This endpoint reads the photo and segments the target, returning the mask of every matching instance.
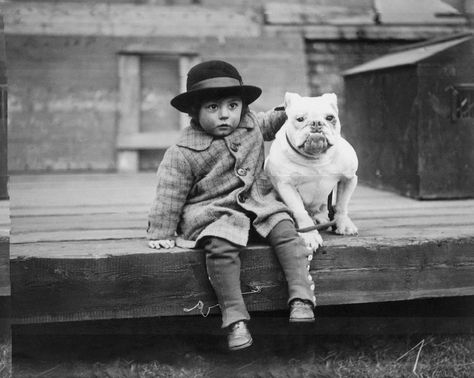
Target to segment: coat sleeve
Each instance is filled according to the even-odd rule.
[[[286,112],[283,110],[276,110],[272,109],[272,110],[265,112],[260,112],[256,113],[257,120],[265,141],[269,141],[274,139],[276,134],[285,122],[287,119]]]
[[[193,174],[190,166],[187,160],[177,146],[173,146],[167,150],[159,167],[157,174],[158,178],[155,197],[148,216],[147,239],[153,240],[166,239],[175,239],[175,234],[186,199],[193,183]]]

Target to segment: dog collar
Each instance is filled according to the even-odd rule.
[[[301,155],[309,159],[318,160],[319,158],[320,157],[315,157],[307,154],[303,154],[302,151],[298,150],[292,143],[289,138],[287,132],[285,133],[286,139],[289,145],[294,151],[300,155]]]

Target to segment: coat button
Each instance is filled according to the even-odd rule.
[[[239,193],[238,198],[239,201],[243,203],[246,201],[247,197],[245,192],[241,192],[243,193]]]
[[[237,152],[239,148],[240,144],[241,143],[232,142],[230,148],[233,152]]]
[[[246,176],[247,172],[248,171],[244,168],[240,168],[237,170],[237,174],[240,176]]]

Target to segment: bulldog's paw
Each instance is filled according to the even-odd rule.
[[[336,228],[334,232],[337,234],[344,235],[354,235],[358,234],[358,229],[347,215],[339,216],[336,215],[335,220],[336,224]]]
[[[317,230],[312,231],[303,233],[299,233],[299,234],[303,239],[305,242],[307,248],[313,250],[311,251],[316,251],[320,245],[321,247],[323,243],[321,236]]]

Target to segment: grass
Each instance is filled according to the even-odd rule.
[[[253,346],[244,351],[231,353],[225,352],[225,339],[221,336],[174,336],[170,335],[138,336],[60,336],[40,336],[23,338],[23,352],[14,355],[15,378],[38,377],[79,378],[86,377],[102,378],[203,377],[268,378],[318,377],[372,378],[437,377],[469,378],[474,376],[474,335],[464,335],[368,336],[257,335]]]
[[[242,351],[232,353],[227,352],[225,334],[219,329],[220,317],[216,315],[205,318],[197,316],[188,317],[109,320],[89,322],[77,322],[13,327],[13,361],[15,378],[43,377],[50,378],[183,378],[187,377],[232,378],[339,378],[400,378],[404,377],[433,378],[474,378],[474,297],[463,297],[369,304],[320,307],[315,325],[289,326],[286,312],[254,313],[249,326],[254,337],[254,345]]]
[[[11,343],[8,341],[3,341],[1,342],[0,343],[0,378],[7,378],[11,377],[12,372],[11,357]]]

